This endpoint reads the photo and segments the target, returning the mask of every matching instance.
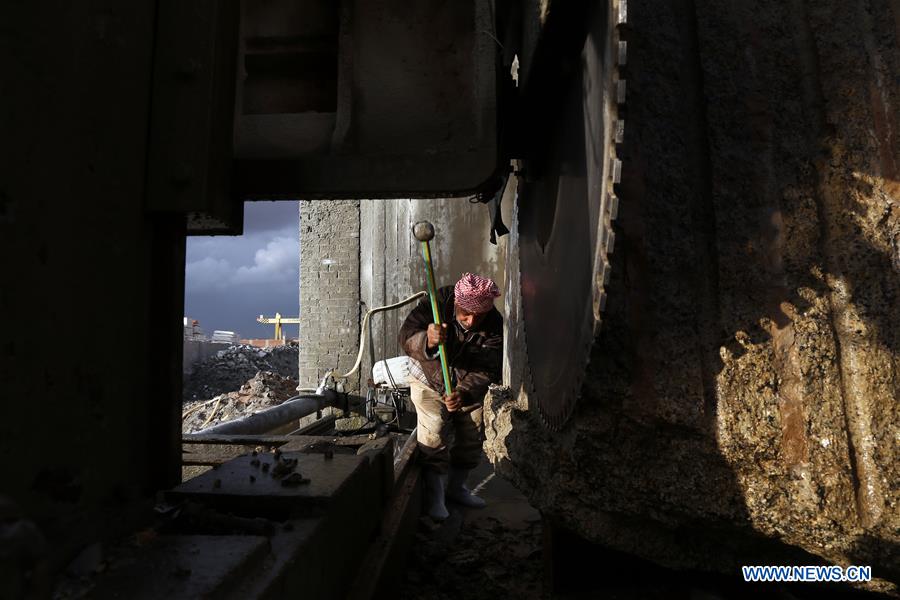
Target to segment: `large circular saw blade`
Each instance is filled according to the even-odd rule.
[[[610,225],[617,207],[612,184],[619,174],[614,144],[621,134],[622,122],[617,119],[617,104],[622,101],[617,71],[619,47],[616,31],[618,3],[611,3],[608,10],[597,10],[581,52],[581,66],[560,93],[566,98],[557,114],[547,116],[555,121],[550,144],[535,162],[538,168],[519,187],[519,240],[520,282],[525,340],[532,401],[547,427],[560,429],[571,415],[579,396],[605,297],[603,288],[609,274],[608,252],[612,249],[613,234]]]

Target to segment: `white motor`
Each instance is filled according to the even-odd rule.
[[[372,372],[372,379],[376,385],[380,384],[395,385],[399,387],[407,387],[407,378],[409,374],[409,356],[400,356],[377,362],[373,367]]]

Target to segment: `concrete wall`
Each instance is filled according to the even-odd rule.
[[[360,237],[360,201],[313,200],[300,202],[300,283],[299,374],[301,387],[315,387],[329,369],[339,373],[347,372],[354,364],[358,348],[360,311],[359,307]],[[358,378],[351,380],[351,389],[358,387]]]
[[[427,288],[420,246],[411,235],[412,224],[421,220],[430,220],[438,232],[431,246],[437,286],[454,284],[463,272],[470,271],[494,278],[502,290],[505,279],[505,238],[499,238],[497,246],[489,243],[490,216],[486,205],[469,203],[466,198],[342,201],[301,201],[300,206],[300,326],[299,353],[301,386],[314,388],[327,371],[346,372],[355,362],[362,318],[367,310],[395,302]],[[410,307],[376,315],[372,319],[372,344],[365,352],[359,374],[351,379],[351,388],[365,387],[374,361],[402,354],[397,341],[397,332]],[[509,223],[512,201],[508,196],[504,202],[505,221]],[[503,311],[503,301],[497,301],[498,308]]]
[[[182,373],[186,375],[192,373],[196,364],[201,361],[214,355],[221,350],[227,349],[230,344],[225,343],[196,340],[185,340],[183,344]]]
[[[498,238],[498,245],[489,243],[490,218],[487,207],[482,204],[472,204],[465,198],[430,199],[360,200],[360,296],[364,311],[398,301],[418,291],[427,289],[423,260],[419,243],[411,235],[412,224],[422,219],[434,223],[437,235],[430,245],[437,287],[455,283],[463,272],[470,271],[494,278],[503,290],[505,274],[505,237]],[[373,317],[372,327],[374,356],[375,360],[402,354],[396,339],[399,328],[412,306],[380,314]],[[368,350],[364,356],[365,379],[370,377],[372,362]],[[507,197],[504,202],[505,222],[509,222],[511,203]],[[498,299],[497,305],[502,313],[503,303]]]

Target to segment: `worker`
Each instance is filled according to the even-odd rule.
[[[466,487],[466,480],[471,471],[481,460],[483,428],[483,399],[490,383],[499,383],[501,375],[503,336],[503,318],[494,306],[494,299],[501,294],[493,280],[466,272],[455,285],[440,288],[435,294],[442,325],[435,325],[429,299],[423,298],[407,317],[400,330],[400,345],[410,358],[410,375],[408,379],[412,401],[417,411],[417,440],[423,467],[426,513],[437,521],[449,517],[444,498],[468,507],[482,507],[486,503]],[[439,353],[439,343],[444,343],[453,393],[446,395]]]

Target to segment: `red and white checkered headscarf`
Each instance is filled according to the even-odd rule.
[[[456,305],[465,310],[472,313],[486,313],[493,307],[493,299],[500,296],[499,288],[493,280],[470,273],[464,273],[456,284],[454,289]]]

